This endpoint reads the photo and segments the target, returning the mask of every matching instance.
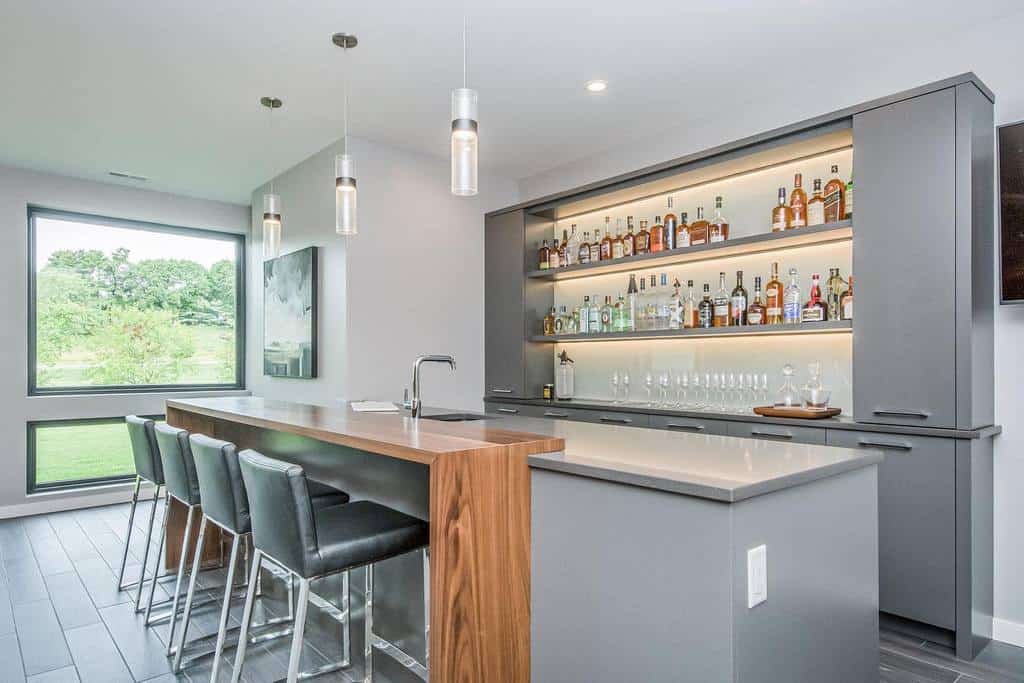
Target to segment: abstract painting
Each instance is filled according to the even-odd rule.
[[[264,262],[264,374],[269,376],[308,379],[317,377],[317,294],[318,280],[317,273],[318,247],[309,247]]]

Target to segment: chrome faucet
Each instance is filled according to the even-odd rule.
[[[452,356],[444,355],[425,355],[415,358],[413,370],[412,393],[411,401],[408,398],[408,389],[405,393],[405,398],[403,402],[404,407],[411,410],[411,417],[419,419],[422,405],[420,395],[420,366],[426,362],[431,362],[446,363],[451,367],[452,371],[456,371],[456,364],[455,360]]]

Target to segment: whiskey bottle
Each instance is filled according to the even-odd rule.
[[[848,279],[847,284],[847,288],[840,297],[841,305],[840,315],[842,320],[853,320],[853,275],[851,274]]]
[[[792,220],[792,209],[786,203],[786,192],[785,187],[778,188],[778,204],[772,209],[771,224],[771,232],[780,232],[794,227]]]
[[[634,249],[634,254],[645,254],[650,253],[650,234],[647,227],[647,220],[640,220],[640,230],[636,236],[635,240]]]
[[[603,333],[611,332],[613,323],[613,308],[610,295],[606,295],[604,306],[601,308],[600,321],[601,326],[599,330]]]
[[[708,240],[708,231],[709,223],[704,219],[703,206],[697,207],[697,217],[695,221],[689,225],[689,230],[690,246],[696,246],[706,244]]]
[[[853,215],[853,203],[854,195],[853,197],[854,188],[853,173],[851,170],[851,176],[845,187],[845,219],[852,219]]]
[[[845,185],[838,175],[838,165],[832,165],[831,168],[832,177],[825,186],[824,191],[824,219],[826,223],[832,223],[837,222],[845,218]]]
[[[840,320],[841,306],[841,298],[846,284],[844,280],[841,278],[839,268],[831,268],[829,272],[829,277],[826,283],[826,297],[825,297],[827,316],[828,321]]]
[[[698,326],[698,305],[694,298],[693,285],[693,280],[687,280],[687,294],[684,303],[684,309],[682,319],[682,326],[685,328],[693,328]]]
[[[714,327],[728,327],[730,323],[730,299],[728,290],[726,288],[724,272],[720,272],[720,279],[719,288],[714,300]]]
[[[736,326],[747,325],[747,310],[748,299],[747,292],[743,286],[743,271],[741,270],[736,273],[736,287],[732,290],[730,304],[730,325]]]
[[[594,237],[590,244],[590,263],[596,263],[601,260],[600,253],[600,243],[601,245],[600,228],[595,229]]]
[[[724,241],[728,239],[729,227],[728,222],[726,222],[722,215],[722,196],[716,196],[715,201],[715,216],[709,225],[709,242],[714,243]]]
[[[628,327],[629,331],[635,331],[637,322],[638,296],[639,292],[635,274],[630,274],[627,292],[627,300],[629,320]]]
[[[698,326],[702,328],[709,328],[713,327],[714,313],[714,306],[710,296],[710,287],[708,283],[703,284],[703,297],[698,306]]]
[[[610,225],[610,217],[606,216],[605,219],[605,235],[601,241],[599,252],[601,261],[612,259],[612,243],[613,239],[611,235]]]
[[[809,301],[805,304],[801,313],[801,322],[820,322],[826,320],[826,305],[821,299],[821,293],[819,285],[820,277],[817,272],[812,275],[812,283]]]
[[[661,216],[656,216],[654,223],[650,231],[650,242],[649,249],[651,253],[661,252],[665,250],[665,228],[661,221]]]
[[[613,260],[622,258],[624,254],[623,249],[623,240],[621,219],[617,219],[616,232],[615,238],[612,241],[611,247]]]
[[[771,277],[766,287],[766,303],[765,320],[766,324],[779,324],[783,323],[784,292],[782,284],[778,277],[778,262],[773,262],[771,268]]]
[[[802,174],[798,173],[794,177],[794,188],[790,195],[789,206],[791,210],[790,225],[793,228],[807,227],[807,195],[802,186]]]
[[[548,314],[543,318],[543,334],[547,336],[551,336],[555,334],[555,327],[556,309],[552,306]]]
[[[789,268],[789,283],[786,287],[784,295],[783,314],[783,324],[799,324],[801,320],[801,295],[798,280],[797,268]]]
[[[580,240],[579,235],[576,230],[576,225],[572,223],[570,233],[568,239],[565,265],[574,265],[579,263],[579,254]]]
[[[689,247],[691,243],[690,236],[690,228],[687,222],[687,212],[681,212],[680,217],[680,221],[675,231],[675,239],[674,243],[676,249],[681,248]]]
[[[589,232],[584,232],[584,235],[578,249],[578,262],[581,264],[586,264],[590,262],[590,239]]]
[[[673,292],[669,301],[669,316],[668,329],[679,329],[683,326],[682,323],[685,307],[680,291],[681,285],[679,280],[675,279],[673,283]]]
[[[549,269],[550,265],[550,249],[546,239],[544,239],[543,244],[538,251],[538,268],[542,270],[545,269]]]
[[[819,225],[825,223],[825,219],[824,200],[821,193],[821,179],[815,179],[813,185],[813,197],[808,201],[807,208],[807,226]]]
[[[627,233],[623,239],[623,256],[628,257],[635,254],[635,239],[633,223],[633,216],[627,216]]]
[[[560,266],[564,267],[569,265],[567,255],[568,257],[568,235],[567,231],[563,229],[563,234],[562,241],[559,248],[559,258]]]
[[[676,233],[678,226],[677,218],[673,211],[673,201],[671,195],[667,199],[667,210],[663,222],[664,228],[665,250],[668,251],[676,248]]]
[[[549,269],[556,269],[560,267],[560,253],[561,249],[557,237],[553,241],[553,245],[549,252]]]
[[[761,277],[756,276],[754,286],[754,298],[747,310],[747,325],[761,325],[765,324],[766,318],[766,308],[762,298]]]

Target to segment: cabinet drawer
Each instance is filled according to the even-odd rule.
[[[637,427],[645,427],[649,426],[650,420],[650,415],[612,411],[579,410],[580,417],[583,421],[595,423]]]
[[[879,603],[882,611],[947,629],[955,629],[956,543],[956,527],[955,440],[949,439],[828,429],[828,445],[882,450],[886,457],[878,466],[879,526]]]
[[[501,415],[506,415],[527,416],[526,409],[532,407],[527,405],[511,403],[501,403],[487,402],[485,405],[486,412]]]
[[[696,418],[654,415],[650,417],[650,427],[675,431],[716,435],[728,435],[728,422],[720,420],[709,420]]]
[[[820,428],[745,422],[728,422],[728,434],[732,436],[821,445],[827,444],[826,428]]]
[[[522,415],[533,417],[542,417],[552,419],[571,420],[582,421],[583,417],[581,416],[582,410],[564,407],[558,405],[554,404],[543,406],[531,405],[523,406]]]

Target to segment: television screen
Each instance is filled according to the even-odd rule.
[[[998,129],[1001,221],[1000,233],[1001,255],[1001,298],[1004,303],[1015,302],[1024,302],[1024,122],[1003,126]]]

